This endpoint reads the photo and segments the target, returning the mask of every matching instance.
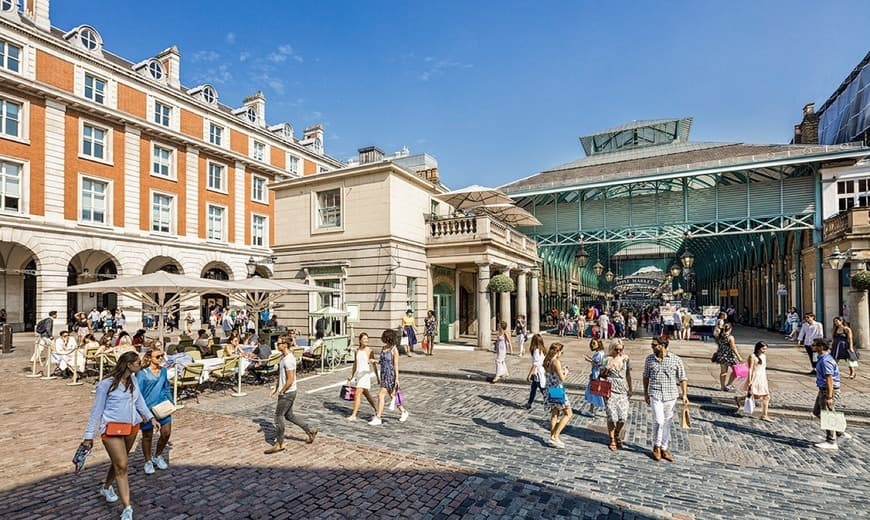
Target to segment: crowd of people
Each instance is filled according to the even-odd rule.
[[[118,322],[93,321],[86,313],[77,313],[72,326],[54,336],[55,311],[37,325],[38,336],[51,342],[51,355],[62,372],[84,373],[84,356],[70,355],[80,346],[101,353],[112,353],[117,359],[108,377],[98,383],[81,448],[91,450],[95,436],[99,435],[112,462],[99,493],[109,502],[122,502],[122,519],[132,519],[127,457],[140,433],[146,475],[170,468],[165,453],[172,431],[172,414],[158,415],[156,409],[165,403],[174,404],[167,371],[167,356],[161,343],[146,339],[144,328],[132,335],[116,327]],[[549,419],[548,446],[565,448],[561,435],[575,413],[593,417],[603,413],[607,423],[608,449],[614,452],[624,448],[626,428],[630,421],[634,364],[626,352],[624,340],[637,338],[631,334],[638,323],[633,311],[604,313],[591,306],[585,312],[595,320],[585,358],[590,368],[584,393],[575,397],[574,407],[566,389],[568,367],[563,364],[565,345],[557,340],[547,346],[542,334],[529,335],[522,315],[512,331],[507,322],[500,322],[494,344],[496,354],[494,383],[510,377],[506,356],[513,354],[515,341],[522,357],[527,342],[531,363],[526,378],[530,386],[525,408],[532,409],[539,394],[545,405]],[[417,332],[410,308],[397,327],[382,332],[380,352],[371,349],[367,332],[359,335],[347,384],[353,388],[353,406],[347,421],[358,421],[363,397],[372,409],[369,425],[382,426],[387,403],[402,423],[410,417],[400,387],[400,351],[411,352],[417,343]],[[688,378],[682,358],[669,350],[670,340],[668,334],[654,334],[642,365],[642,390],[652,421],[650,457],[655,460],[674,461],[670,448],[671,430],[677,405],[688,406]],[[737,414],[760,412],[759,420],[773,422],[768,413],[771,391],[767,376],[767,344],[760,340],[746,357],[739,350],[728,313],[721,312],[712,331],[717,345],[710,361],[720,365],[719,384],[722,392],[733,392]],[[838,361],[846,360],[853,378],[858,364],[850,327],[841,316],[833,320],[832,339],[825,339],[822,325],[809,312],[795,329],[794,341],[806,347],[818,390],[812,409],[816,416],[840,403],[840,375]],[[276,379],[269,395],[277,400],[274,417],[276,436],[266,455],[284,451],[284,430],[288,421],[298,426],[313,443],[318,430],[292,410],[297,397],[297,360],[292,351],[296,344],[295,329],[278,338],[276,345],[281,357]],[[198,329],[194,344],[202,353],[222,350],[223,359],[247,358],[253,368],[272,355],[270,346],[247,327],[249,316],[215,308],[214,321],[225,335],[223,344],[215,340],[206,328]],[[423,353],[433,354],[435,314],[430,311],[424,321]],[[831,451],[848,433],[830,430],[816,447]],[[656,332],[655,309],[643,309],[640,323]],[[607,334],[595,334],[594,326],[600,329],[612,327]],[[674,315],[675,325],[683,315]],[[233,326],[225,328],[229,317]]]

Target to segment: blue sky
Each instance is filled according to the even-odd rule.
[[[267,98],[267,119],[270,124],[288,120],[298,132],[315,123],[325,124],[327,152],[344,161],[361,147],[374,144],[390,154],[406,145],[413,153],[425,151],[438,158],[442,180],[454,188],[474,183],[496,186],[584,156],[577,137],[636,119],[694,116],[692,140],[760,142],[787,142],[806,102],[822,103],[870,49],[866,31],[870,1],[809,2],[799,1],[729,2],[521,2],[513,1],[243,2],[222,0],[174,2],[155,9],[153,2],[61,0],[52,2],[52,24],[66,30],[86,22],[102,33],[105,49],[137,62],[173,44],[182,52],[182,82],[190,87],[206,82],[216,85],[222,102],[238,107],[246,95],[262,89]]]

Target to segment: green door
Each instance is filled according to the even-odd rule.
[[[439,283],[434,288],[434,304],[438,326],[438,336],[437,341],[447,341],[451,339],[450,334],[450,330],[455,318],[454,294],[451,288],[445,284]]]

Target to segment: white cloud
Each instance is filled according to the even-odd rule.
[[[227,43],[231,45],[235,43],[236,41],[236,35],[232,32],[228,32],[225,37]]]
[[[444,75],[447,70],[454,69],[465,70],[473,68],[473,65],[464,63],[450,59],[443,59],[437,60],[432,57],[425,57],[424,62],[428,64],[428,68],[418,76],[421,81],[429,81],[432,77]]]
[[[244,62],[248,60],[251,56],[250,52],[244,51],[239,54],[239,60],[240,62]]]
[[[197,63],[198,62],[212,62],[217,60],[220,58],[220,54],[213,50],[201,50],[195,52],[191,54],[190,58],[191,62]]]
[[[284,62],[289,58],[291,58],[299,63],[303,63],[304,62],[303,58],[294,52],[292,46],[288,44],[282,44],[277,47],[275,51],[270,53],[267,57],[268,60],[274,63],[280,63]]]
[[[216,67],[212,67],[200,72],[195,75],[195,81],[198,83],[205,83],[217,85],[225,84],[233,80],[233,75],[228,64],[222,64]]]

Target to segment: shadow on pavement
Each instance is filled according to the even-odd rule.
[[[805,448],[811,446],[813,443],[807,440],[784,436],[736,423],[719,420],[714,420],[698,417],[693,420],[697,422],[706,422],[715,427],[726,429],[764,439],[778,443],[798,448]]]
[[[513,401],[497,397],[489,396],[480,394],[478,397],[499,406],[516,409],[525,409],[525,406]]]
[[[315,461],[303,460],[304,454],[289,450],[273,456],[283,467],[261,466],[238,466],[244,461],[234,460],[224,465],[173,465],[168,469],[147,477],[140,472],[131,472],[132,503],[136,518],[188,518],[192,519],[235,518],[289,519],[294,518],[432,518],[436,519],[492,516],[516,518],[551,518],[555,517],[604,519],[617,518],[657,518],[650,509],[614,504],[500,473],[472,473],[460,471],[400,469],[388,470],[307,467]],[[122,508],[120,502],[108,505],[97,492],[107,469],[106,463],[86,467],[78,477],[71,472],[0,491],[4,520],[70,517],[71,513],[80,518],[116,519]]]
[[[495,431],[502,435],[515,438],[525,437],[543,445],[546,441],[548,437],[546,428],[543,432],[541,436],[506,426],[504,422],[491,422],[481,418],[474,418],[473,421],[476,425],[490,429]]]

